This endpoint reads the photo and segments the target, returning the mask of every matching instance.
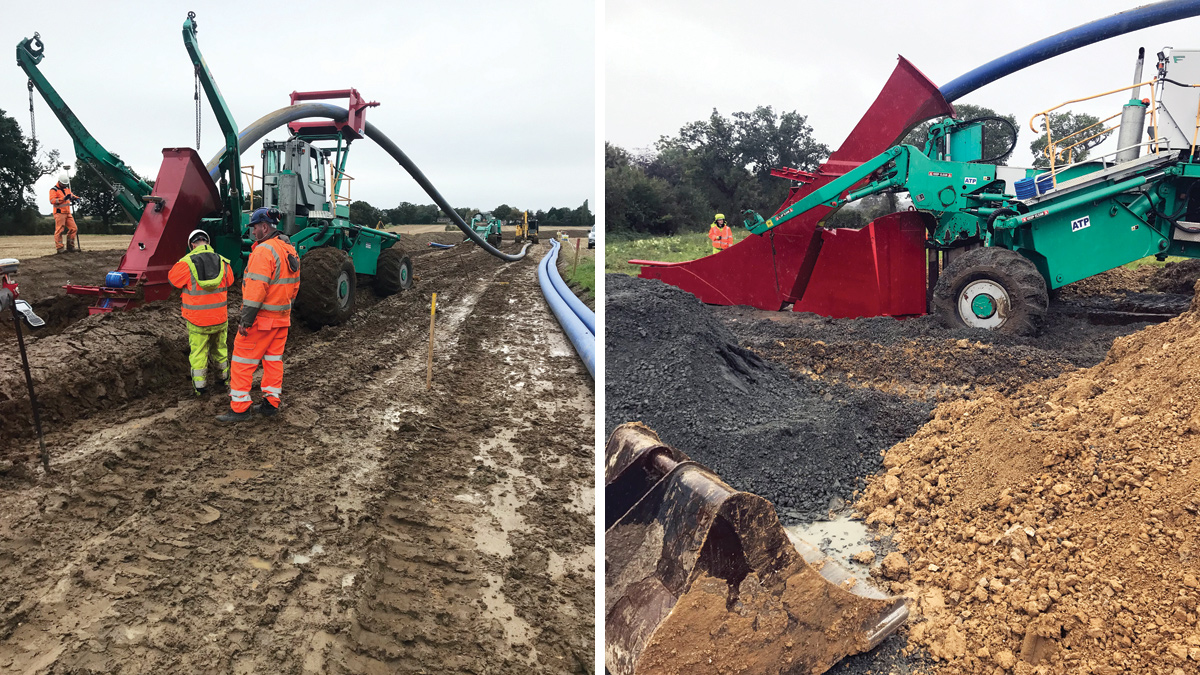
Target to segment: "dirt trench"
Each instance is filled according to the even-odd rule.
[[[284,407],[278,417],[226,428],[211,419],[228,404],[224,397],[191,398],[184,366],[155,389],[47,426],[53,473],[13,467],[0,477],[0,672],[99,673],[586,672],[593,652],[594,507],[593,478],[594,401],[591,382],[537,291],[536,263],[543,244],[527,261],[506,265],[470,246],[441,251],[414,249],[415,288],[392,298],[365,300],[347,325],[314,331],[294,326],[285,355]],[[72,333],[138,321],[136,312],[106,321],[86,318],[62,334],[34,339],[39,350],[70,342]],[[430,296],[439,293],[433,387],[424,389]],[[36,443],[26,438],[0,441],[1,455],[25,457]],[[47,381],[38,394],[69,400]]]

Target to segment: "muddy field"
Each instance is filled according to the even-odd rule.
[[[1189,650],[1200,643],[1192,608],[1183,603],[1195,593],[1176,569],[1137,556],[1140,542],[1171,542],[1186,562],[1192,558],[1190,514],[1197,497],[1169,509],[1175,487],[1140,513],[1124,508],[1099,518],[1110,540],[1129,547],[1119,564],[1100,563],[1092,552],[1076,574],[1093,594],[1110,581],[1134,586],[1138,594],[1120,603],[1122,590],[1090,597],[1083,620],[1069,613],[1085,603],[1065,603],[1061,613],[1032,623],[1042,599],[1075,591],[1050,571],[1064,567],[1057,555],[1042,555],[1038,574],[1024,574],[1008,555],[1013,545],[999,547],[995,555],[969,540],[987,524],[999,536],[1033,512],[1033,552],[1091,526],[1076,522],[1047,529],[1043,521],[1065,510],[1042,466],[1049,450],[1037,446],[1057,427],[1082,435],[1078,421],[1056,421],[1063,403],[1045,403],[1059,381],[1100,365],[1122,338],[1158,345],[1183,339],[1159,324],[1188,309],[1198,268],[1191,261],[1157,269],[1117,270],[1063,289],[1053,302],[1045,331],[1036,338],[1007,337],[981,331],[943,329],[932,318],[833,320],[802,314],[761,312],[747,308],[707,307],[659,283],[608,276],[606,429],[639,418],[734,486],[773,498],[782,519],[832,556],[847,560],[847,551],[872,550],[857,571],[875,576],[884,589],[906,596],[914,613],[909,625],[870,653],[847,659],[830,673],[1021,672],[1115,672],[1131,667],[1166,673],[1194,672]],[[1103,456],[1118,465],[1095,475],[1138,499],[1137,485],[1153,472],[1155,486],[1188,464],[1175,439],[1157,447],[1148,429],[1186,423],[1145,414],[1164,406],[1168,417],[1186,406],[1186,396],[1156,406],[1158,393],[1142,392],[1132,376],[1103,375],[1113,381],[1114,400],[1101,406],[1091,423],[1142,429],[1132,461],[1116,443]],[[966,440],[989,435],[1006,452],[978,472],[981,449]],[[966,594],[988,573],[1003,592],[984,590],[996,607],[967,603]],[[1144,566],[1168,572],[1159,591],[1128,570]],[[990,509],[1003,488],[1017,504],[997,522]],[[986,511],[972,516],[971,506],[955,507],[950,495],[973,494]],[[1078,630],[1073,642],[1051,638],[1050,629]],[[1022,468],[990,485],[1005,461]],[[1118,652],[1082,651],[1087,639]],[[1149,330],[1167,330],[1164,338],[1137,338]],[[1022,439],[1030,444],[1031,460],[1018,449]],[[1163,609],[1138,612],[1129,608],[1156,604]],[[1000,402],[1001,416],[985,413]],[[886,573],[878,561],[893,556]],[[955,490],[942,488],[953,475]]]
[[[273,420],[222,426],[212,418],[229,404],[224,396],[193,399],[187,380],[185,337],[175,307],[148,307],[130,314],[72,319],[29,342],[53,460],[49,477],[31,462],[37,446],[22,410],[15,349],[4,350],[0,405],[6,405],[0,444],[0,673],[162,673],[590,672],[594,637],[594,400],[591,381],[545,305],[534,277],[544,243],[525,261],[505,265],[470,245],[442,251],[422,247],[431,239],[452,243],[461,235],[436,233],[412,238],[416,287],[382,301],[360,286],[358,311],[348,324],[316,330],[293,326],[285,356],[284,408]],[[63,279],[93,279],[114,266],[119,255],[84,254],[64,267],[57,257],[34,259],[21,268],[25,296],[50,300]],[[425,388],[430,293],[438,293],[433,387]]]

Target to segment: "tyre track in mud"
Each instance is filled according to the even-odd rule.
[[[0,478],[0,672],[100,673],[201,672],[372,672],[377,668],[431,672],[570,672],[575,653],[591,658],[593,570],[577,562],[591,554],[592,495],[571,486],[591,483],[592,412],[576,416],[574,408],[593,406],[588,382],[535,291],[532,260],[505,267],[471,246],[416,255],[417,286],[395,298],[364,302],[348,324],[313,332],[294,328],[285,357],[284,408],[277,419],[224,428],[211,420],[226,404],[224,397],[196,401],[174,390],[118,407],[111,416],[95,414],[50,433],[56,471],[48,479]],[[517,551],[543,554],[548,563],[489,553],[476,534],[492,508],[511,520],[510,507],[524,519],[524,528],[505,533]],[[434,390],[426,393],[423,382],[429,293],[435,291],[439,306]],[[518,476],[531,475],[518,501],[497,503],[490,491],[475,489],[498,476]],[[492,437],[519,438],[519,452],[499,453],[495,469],[475,460]],[[514,406],[519,382],[530,388],[526,408],[571,414],[570,422],[537,420]],[[512,332],[528,317],[539,330],[553,329],[563,349]],[[522,360],[481,348],[498,335],[503,348],[519,337]],[[402,601],[416,592],[420,604]]]

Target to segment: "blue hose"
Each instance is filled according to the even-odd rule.
[[[557,252],[557,241],[555,245],[539,263],[538,272],[539,284],[549,306],[578,354],[583,361],[591,377],[595,379],[595,336],[570,307],[567,301],[560,294],[556,285],[552,279],[556,279],[561,284],[557,269],[553,262]],[[574,297],[568,290],[567,295]]]
[[[595,336],[595,315],[569,288],[557,272],[557,260],[561,247],[557,240],[552,240],[552,250],[549,255],[551,259],[548,264],[556,270],[555,274],[551,275],[551,279],[559,295],[563,298],[574,313],[585,325],[591,333]]]
[[[429,242],[429,246],[432,247],[442,249],[447,249],[454,248],[455,245],[451,244],[444,244],[436,242]]]
[[[1038,41],[985,64],[943,85],[939,90],[947,102],[951,102],[994,81],[1039,62],[1090,44],[1147,27],[1200,15],[1200,0],[1166,0],[1157,3],[1132,9],[1084,24]]]

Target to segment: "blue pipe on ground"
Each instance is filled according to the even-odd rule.
[[[447,249],[454,248],[455,245],[451,244],[444,244],[436,242],[429,242],[429,246],[432,247],[442,249]]]
[[[585,325],[591,333],[595,336],[595,315],[568,287],[557,271],[557,258],[562,246],[557,240],[552,240],[551,260],[548,264],[554,267],[555,273],[551,275],[551,279],[559,295],[563,298],[574,313]]]
[[[595,336],[572,310],[558,291],[552,279],[558,276],[557,268],[553,264],[553,259],[557,253],[557,242],[551,242],[556,245],[540,261],[538,269],[538,281],[544,296],[552,311],[593,379],[595,378]],[[568,291],[569,296],[574,296]]]
[[[1038,41],[985,64],[959,77],[940,87],[940,91],[946,101],[952,102],[996,80],[1039,62],[1090,44],[1147,27],[1200,15],[1200,0],[1167,0],[1132,9],[1084,24]]]

